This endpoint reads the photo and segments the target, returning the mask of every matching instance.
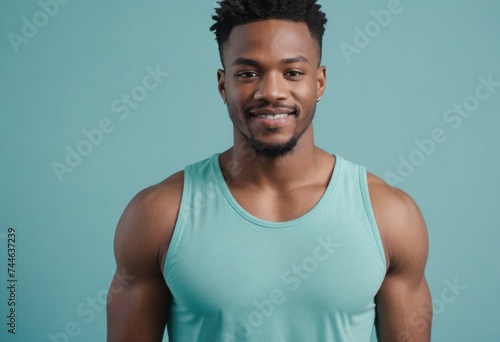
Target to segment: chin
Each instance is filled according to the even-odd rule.
[[[281,143],[273,144],[263,142],[251,137],[248,140],[251,146],[255,151],[259,155],[268,157],[273,158],[278,158],[283,157],[292,153],[296,146],[299,138],[300,137],[296,136],[288,140]]]

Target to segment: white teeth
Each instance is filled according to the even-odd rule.
[[[275,115],[259,115],[258,117],[263,119],[274,120],[275,120],[287,117],[289,115],[287,114],[277,114]]]

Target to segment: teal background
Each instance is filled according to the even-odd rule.
[[[100,297],[108,287],[115,267],[112,248],[114,230],[125,205],[140,189],[160,181],[186,165],[228,148],[232,141],[231,124],[216,88],[216,71],[220,64],[213,34],[209,30],[214,1],[72,1],[60,6],[58,13],[16,53],[8,39],[9,31],[21,35],[22,17],[32,18],[41,8],[37,1],[1,1],[0,6],[0,341],[51,341],[48,335],[63,332],[68,323],[74,334],[67,341],[105,341],[106,315]],[[328,88],[315,117],[316,142],[320,147],[363,165],[386,180],[387,172],[397,173],[400,156],[407,159],[417,147],[414,141],[430,138],[433,130],[440,127],[448,137],[398,186],[410,194],[418,203],[426,219],[430,237],[430,254],[426,273],[434,301],[433,341],[500,341],[500,313],[497,293],[500,280],[499,225],[500,183],[498,179],[500,136],[500,87],[457,129],[443,119],[443,113],[473,94],[480,76],[500,81],[500,3],[494,0],[460,1],[401,0],[402,11],[348,63],[340,47],[342,42],[354,45],[355,27],[364,28],[373,18],[370,12],[388,8],[388,1],[361,0],[357,1],[321,1],[330,21],[325,35],[323,63],[328,67]],[[52,162],[65,163],[66,145],[74,148],[85,138],[80,131],[96,129],[103,118],[109,118],[115,128],[72,172],[63,174],[61,183],[52,168]],[[17,335],[7,334],[6,232],[10,226],[17,229]],[[110,108],[113,101],[142,83],[147,67],[157,67],[169,74],[124,120]],[[456,280],[462,287],[453,300],[443,301],[442,292]]]

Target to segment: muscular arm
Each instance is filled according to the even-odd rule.
[[[107,310],[108,342],[125,342],[129,341],[158,342],[162,340],[167,319],[170,300],[170,293],[162,274],[163,259],[175,225],[182,189],[182,174],[176,174],[160,184],[140,192],[129,204],[125,210],[118,224],[115,237],[115,256],[117,264],[117,271],[109,289]]]
[[[428,237],[425,222],[415,202],[406,194],[400,190],[389,186],[375,176],[370,176],[369,181],[370,193],[374,212],[384,245],[388,266],[386,277],[376,297],[377,311],[376,325],[378,340],[382,342],[392,341],[399,342],[423,342],[430,341],[432,314],[432,305],[430,293],[424,273],[428,252]]]

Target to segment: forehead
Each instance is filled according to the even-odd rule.
[[[302,55],[309,59],[312,63],[319,62],[318,44],[312,36],[306,24],[301,22],[294,22],[274,19],[269,20],[254,22],[234,27],[223,49],[224,59],[229,66],[236,59],[241,57],[259,60],[264,59],[277,61],[286,58]]]

